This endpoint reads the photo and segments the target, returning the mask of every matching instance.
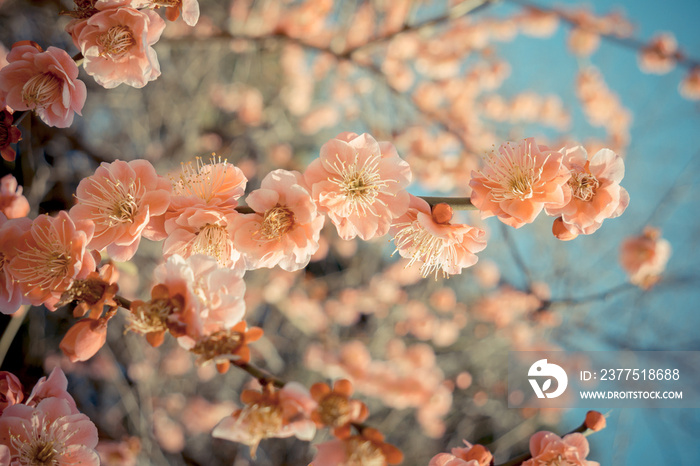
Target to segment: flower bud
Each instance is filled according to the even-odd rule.
[[[595,432],[602,430],[606,427],[606,420],[604,416],[600,412],[594,411],[588,411],[585,418],[585,424],[586,428],[591,430]]]
[[[451,206],[445,203],[439,203],[432,207],[431,211],[433,220],[439,224],[448,224],[453,216],[453,210]]]
[[[105,344],[107,335],[107,319],[103,318],[97,319],[86,318],[79,321],[70,328],[64,337],[59,346],[66,356],[68,356],[71,362],[86,361],[96,354],[101,347]]]
[[[574,239],[579,235],[571,231],[565,226],[561,217],[557,217],[554,221],[552,228],[553,233],[556,238],[562,241],[569,241]]]

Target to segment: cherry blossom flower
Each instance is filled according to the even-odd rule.
[[[168,329],[177,337],[180,345],[189,350],[193,350],[197,344],[215,335],[221,339],[222,333],[233,329],[242,319],[245,312],[245,303],[243,299],[245,284],[242,279],[242,271],[218,266],[216,259],[203,255],[194,255],[186,260],[180,256],[175,255],[168,258],[167,262],[158,267],[155,272],[156,281],[167,289],[169,299],[163,302],[170,303],[177,302],[177,308],[155,309],[166,315]],[[229,331],[231,339],[240,342],[240,336]]]
[[[72,124],[75,113],[80,113],[86,99],[86,88],[84,83],[78,79],[78,67],[68,53],[55,47],[49,47],[45,52],[35,43],[23,41],[14,44],[7,58],[9,64],[0,70],[0,102],[6,102],[14,111],[33,110],[47,125],[65,128]]]
[[[567,169],[562,163],[563,154],[552,150],[545,146],[537,145],[533,138],[527,138],[514,145],[509,142],[500,145],[497,154],[493,152],[486,157],[486,166],[480,171],[472,171],[472,179],[470,183],[472,190],[471,202],[481,211],[482,219],[497,215],[500,220],[510,226],[517,228],[532,222],[545,206],[551,208],[567,205],[569,192],[565,187],[570,175]]]
[[[163,246],[165,257],[176,254],[186,257],[195,254],[205,254],[215,258],[224,266],[232,267],[243,266],[240,253],[233,245],[233,223],[238,213],[235,209],[238,199],[244,194],[247,180],[240,169],[220,159],[212,158],[211,163],[205,163],[198,157],[195,164],[184,164],[180,176],[173,179],[173,193],[169,209],[159,221],[161,225],[155,228],[158,239],[166,239]]]
[[[152,165],[147,160],[136,160],[128,162],[118,160],[111,163],[102,163],[92,176],[85,178],[79,183],[76,193],[77,204],[70,209],[70,216],[77,221],[92,221],[96,229],[89,246],[99,250],[105,249],[112,258],[118,261],[126,261],[132,258],[137,250],[142,236],[149,238],[157,237],[153,227],[149,228],[151,217],[164,215],[169,205],[171,186],[167,179],[157,175]]]
[[[94,449],[98,441],[97,429],[86,415],[74,412],[67,401],[57,398],[46,398],[33,407],[21,404],[16,404],[5,409],[0,419],[0,443],[9,448],[13,464],[50,464],[58,466],[77,464],[99,466],[99,458]]]
[[[312,462],[314,466],[372,465],[382,466],[402,463],[403,455],[399,449],[394,446],[384,442],[384,436],[374,428],[365,428],[360,435],[351,436],[341,439],[315,445],[318,451]]]
[[[96,450],[100,458],[101,466],[137,466],[137,461],[139,453],[141,449],[141,443],[137,437],[131,437],[121,441],[100,441],[97,446]]]
[[[428,466],[489,466],[492,464],[493,456],[486,448],[481,445],[473,445],[465,440],[465,447],[459,447],[451,449],[451,454],[445,453],[440,453],[432,458]]]
[[[234,245],[244,256],[247,269],[280,266],[283,270],[292,271],[305,267],[319,246],[318,242],[325,218],[317,213],[316,205],[304,185],[302,175],[297,171],[275,170],[267,175],[262,181],[260,189],[254,191],[247,196],[246,202],[256,213],[237,216],[234,220]]]
[[[679,91],[681,95],[685,98],[689,100],[700,100],[700,67],[693,67],[687,74],[684,78],[679,85]]]
[[[621,246],[619,259],[623,268],[628,274],[631,283],[643,289],[649,289],[659,281],[671,254],[671,246],[669,242],[661,237],[661,231],[652,227],[646,227],[642,236],[627,238]]]
[[[552,432],[540,431],[533,435],[530,439],[530,451],[532,458],[522,463],[522,466],[552,466],[560,464],[565,464],[573,466],[599,466],[599,462],[589,461],[585,459],[589,452],[589,445],[587,439],[581,433],[574,433],[566,435],[562,438]]]
[[[261,440],[267,438],[284,438],[295,436],[300,439],[310,441],[314,436],[316,431],[314,422],[309,419],[311,411],[315,408],[316,404],[311,398],[307,389],[296,382],[290,382],[277,391],[269,385],[264,387],[262,392],[251,390],[244,390],[241,394],[241,401],[245,404],[244,408],[235,410],[231,416],[224,418],[214,429],[212,433],[213,437],[241,443],[249,446],[251,450],[251,456],[255,459],[255,452]]]
[[[16,154],[15,150],[10,145],[15,143],[21,140],[21,132],[17,127],[13,125],[13,115],[5,109],[2,109],[0,115],[0,156],[5,160],[11,162],[15,160]]]
[[[152,0],[151,5],[165,8],[165,16],[170,21],[174,21],[182,14],[183,21],[190,26],[195,26],[198,21],[200,13],[198,1],[196,0]]]
[[[75,414],[79,413],[73,397],[67,391],[68,382],[66,376],[60,368],[54,368],[48,377],[44,376],[34,386],[30,395],[25,402],[26,405],[35,407],[43,400],[49,398],[54,398],[66,401],[71,409],[71,413]]]
[[[310,389],[311,397],[319,404],[311,414],[311,418],[318,427],[327,426],[333,428],[334,435],[340,438],[350,436],[350,423],[362,423],[369,416],[369,411],[366,405],[360,401],[349,398],[354,390],[351,382],[346,379],[340,379],[335,382],[332,390],[329,385],[321,382],[312,385]]]
[[[26,217],[30,210],[29,204],[26,198],[22,195],[23,189],[20,185],[19,187],[17,181],[11,174],[9,174],[0,179],[0,212],[4,213],[8,219]]]
[[[665,74],[672,70],[675,65],[678,52],[678,45],[674,36],[670,33],[661,33],[653,38],[641,51],[638,58],[640,68],[644,73]]]
[[[16,240],[16,253],[8,265],[9,273],[18,281],[27,301],[33,305],[44,305],[51,310],[55,310],[55,305],[60,299],[61,295],[71,287],[74,280],[84,278],[96,268],[95,258],[87,248],[94,232],[94,224],[89,221],[73,221],[65,211],[60,211],[57,217],[42,215],[34,220],[29,230]]]
[[[0,416],[7,407],[20,403],[24,398],[22,385],[18,378],[13,374],[5,371],[0,371]]]
[[[409,202],[408,194],[404,189],[411,181],[411,171],[407,163],[401,159],[393,146],[387,142],[378,142],[368,134],[342,133],[322,146],[319,159],[314,160],[304,173],[304,178],[320,211],[328,214],[343,239],[351,239],[357,236],[365,240],[386,234],[393,220],[405,213]]]
[[[158,14],[150,10],[139,10],[129,7],[119,5],[96,12],[86,20],[70,22],[66,30],[72,36],[74,44],[79,48],[84,58],[83,66],[86,72],[93,77],[97,83],[106,88],[113,88],[123,83],[139,89],[155,79],[161,74],[156,52],[152,47],[159,39],[165,27],[165,22]]]
[[[475,264],[479,260],[475,254],[486,247],[485,232],[481,229],[464,224],[452,224],[448,222],[452,215],[443,218],[439,216],[437,221],[433,215],[429,204],[421,198],[410,196],[410,204],[408,212],[396,220],[391,229],[396,249],[402,257],[410,259],[409,266],[418,261],[422,262],[421,273],[423,277],[433,274],[437,277],[438,272],[442,271],[444,276],[461,273],[462,268],[469,267]],[[439,208],[437,214],[442,215]]]
[[[17,311],[22,303],[26,303],[20,284],[13,276],[10,270],[9,264],[12,259],[17,253],[17,239],[23,234],[31,228],[32,221],[25,217],[17,219],[9,220],[0,211],[0,311],[4,314],[11,314]]]
[[[168,235],[163,244],[163,256],[166,258],[177,255],[187,258],[197,254],[203,254],[215,258],[222,266],[231,267],[242,266],[241,253],[234,244],[235,219],[240,215],[232,208],[192,206],[184,209],[179,216],[165,221],[164,227]]]
[[[582,146],[564,147],[560,152],[564,155],[563,163],[570,170],[571,176],[567,183],[571,193],[570,200],[566,205],[559,207],[546,207],[545,211],[549,215],[562,218],[563,227],[573,235],[586,234],[592,234],[601,227],[604,219],[617,217],[623,213],[629,204],[629,196],[626,190],[619,185],[624,175],[624,163],[622,158],[609,149],[603,149],[590,157]]]

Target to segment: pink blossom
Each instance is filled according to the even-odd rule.
[[[165,12],[166,18],[170,21],[176,21],[182,12],[183,21],[190,26],[195,26],[198,21],[200,13],[198,1],[196,0],[153,0],[152,4],[158,7],[165,7]]]
[[[86,99],[86,88],[84,83],[78,79],[78,67],[71,57],[63,50],[51,46],[44,52],[37,44],[26,41],[15,43],[7,57],[9,64],[0,70],[0,102],[5,101],[14,111],[27,110],[34,110],[47,125],[65,128],[72,124],[75,113],[80,113]]]
[[[24,404],[35,407],[43,400],[49,398],[54,398],[63,400],[67,402],[71,409],[71,414],[76,414],[79,412],[73,398],[67,391],[68,382],[66,376],[60,368],[54,368],[48,377],[44,376],[36,383]]]
[[[156,174],[152,165],[147,160],[137,160],[126,162],[117,160],[111,163],[102,163],[93,175],[80,181],[76,193],[77,204],[70,209],[70,216],[77,221],[92,221],[95,226],[95,232],[89,246],[98,250],[106,249],[108,254],[117,261],[127,261],[133,257],[140,243],[141,235],[151,239],[157,236],[153,227],[149,227],[152,218],[164,214],[169,206],[171,186],[168,180]]]
[[[700,100],[700,67],[696,66],[689,71],[679,85],[679,91],[681,95],[685,98],[689,100]]]
[[[183,301],[182,309],[169,317],[172,322],[183,326],[184,330],[178,341],[186,349],[190,350],[210,335],[231,329],[242,320],[245,312],[245,303],[243,299],[245,284],[242,279],[243,271],[220,266],[214,258],[199,254],[186,259],[176,255],[169,257],[167,262],[156,269],[155,276],[157,283],[165,285],[171,297],[180,296]]]
[[[629,203],[629,196],[626,190],[619,185],[624,175],[624,163],[622,158],[609,149],[602,149],[592,156],[588,156],[586,150],[581,146],[563,148],[560,152],[564,155],[563,164],[569,169],[571,176],[566,186],[571,190],[570,200],[566,205],[558,207],[546,207],[545,211],[549,215],[562,218],[563,226],[573,234],[591,234],[600,228],[604,219],[617,217],[623,213]]]
[[[644,289],[649,289],[659,281],[671,255],[671,246],[669,242],[661,237],[661,231],[652,227],[646,227],[642,235],[626,239],[621,246],[619,259],[622,266],[629,276],[631,283]]]
[[[425,277],[434,273],[436,277],[441,270],[444,276],[461,273],[462,268],[470,267],[477,262],[479,258],[474,254],[486,248],[485,232],[478,228],[463,224],[439,223],[432,214],[430,205],[422,199],[414,196],[410,196],[410,206],[406,214],[395,220],[391,230],[396,248],[401,256],[410,259],[409,266],[417,261],[422,262],[421,269],[421,274]]]
[[[675,65],[678,54],[678,44],[672,33],[661,33],[656,36],[641,50],[638,59],[640,68],[644,73],[665,74],[672,70]]]
[[[241,255],[233,245],[233,221],[238,214],[235,209],[238,204],[237,199],[244,194],[247,180],[241,170],[223,160],[212,158],[211,163],[205,163],[198,157],[196,162],[183,165],[181,174],[173,180],[173,190],[170,206],[164,216],[153,223],[157,239],[165,239],[163,250],[166,257],[176,253],[186,258],[194,254],[205,254],[215,258],[223,265],[230,267],[242,266]]]
[[[387,142],[378,142],[368,134],[342,133],[322,146],[319,159],[314,160],[304,173],[304,178],[320,211],[328,214],[343,239],[351,239],[357,236],[365,240],[386,234],[393,220],[405,213],[409,202],[409,197],[404,188],[410,183],[412,177],[409,165],[399,157],[394,146]]]
[[[163,256],[167,258],[173,255],[179,255],[185,258],[198,254],[204,254],[214,258],[223,266],[230,267],[242,266],[241,253],[235,246],[233,240],[235,220],[240,214],[234,210],[236,209],[217,206],[206,207],[200,206],[193,206],[184,209],[178,216],[167,220],[164,225],[167,236],[163,244]]]
[[[0,443],[9,447],[12,464],[34,464],[71,465],[78,464],[99,466],[99,458],[94,449],[98,441],[97,429],[86,415],[74,412],[66,401],[58,398],[46,398],[33,407],[21,404],[16,404],[5,409],[0,420]]]
[[[51,310],[55,310],[55,306],[62,294],[70,288],[74,280],[83,278],[96,269],[95,257],[86,249],[94,231],[94,224],[89,221],[73,221],[65,211],[61,211],[55,218],[44,214],[34,220],[29,230],[16,240],[16,253],[8,265],[9,273],[18,281],[27,301],[33,305],[44,305]]]
[[[317,213],[316,205],[305,187],[302,175],[297,171],[275,170],[262,179],[261,188],[250,193],[246,199],[247,204],[255,210],[254,214],[238,215],[234,221],[234,245],[244,256],[248,269],[279,266],[284,270],[293,271],[305,267],[319,246],[318,242],[325,218]]]
[[[575,433],[566,435],[562,438],[552,432],[540,431],[533,435],[530,439],[530,451],[532,458],[522,463],[522,466],[534,466],[562,464],[563,463],[573,466],[599,466],[598,462],[590,461],[586,460],[589,450],[589,445],[587,440],[581,433]]]
[[[0,374],[0,416],[7,407],[20,403],[24,397],[22,384],[16,376],[9,372],[1,371]]]
[[[432,458],[428,466],[489,466],[492,464],[493,456],[486,448],[481,445],[473,445],[465,440],[465,447],[459,447],[451,449],[451,454],[445,453],[441,453]]]
[[[16,151],[10,146],[13,144],[21,140],[21,132],[17,127],[13,125],[13,115],[5,109],[1,109],[0,112],[0,156],[5,160],[11,162],[15,160],[16,156]],[[0,105],[2,105],[2,97],[0,94]]]
[[[19,305],[26,303],[20,284],[13,276],[10,270],[9,264],[12,259],[17,253],[17,239],[23,234],[31,228],[32,221],[25,217],[17,219],[9,220],[0,211],[0,312],[7,314],[12,314],[21,306]]]
[[[26,217],[30,210],[29,204],[26,198],[22,195],[23,189],[20,185],[19,187],[17,181],[11,174],[9,174],[0,179],[0,212],[4,213],[8,219]]]
[[[351,436],[315,445],[318,451],[312,462],[313,466],[374,465],[383,466],[395,464],[400,464],[403,460],[403,453],[393,445],[384,442],[384,436],[374,428],[365,428],[360,435]]]
[[[544,207],[554,208],[566,205],[569,200],[569,191],[565,187],[570,176],[568,170],[562,163],[563,155],[544,146],[537,145],[533,138],[527,138],[514,145],[510,142],[500,145],[497,154],[493,152],[486,157],[486,166],[480,171],[472,171],[472,179],[470,183],[472,190],[471,202],[481,211],[482,218],[498,216],[501,221],[515,228],[519,228],[527,223],[532,223]]]
[[[270,386],[264,387],[262,392],[246,390],[241,394],[241,400],[246,406],[233,412],[231,416],[224,418],[214,429],[212,433],[213,437],[241,443],[248,445],[251,449],[251,455],[255,459],[255,453],[260,440],[267,438],[284,438],[295,436],[302,440],[310,440],[314,437],[316,429],[313,421],[309,418],[312,411],[316,406],[307,389],[296,382],[286,383],[282,389],[275,390]]]
[[[160,76],[160,68],[155,51],[152,47],[159,39],[165,27],[165,22],[158,14],[150,10],[139,10],[125,6],[117,6],[99,11],[86,20],[71,22],[67,30],[84,57],[84,69],[89,75],[93,76],[97,83],[106,88],[113,88],[123,83],[139,89]]]

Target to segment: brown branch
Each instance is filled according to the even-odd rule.
[[[605,40],[635,51],[639,52],[649,45],[640,39],[629,37],[623,37],[610,33],[604,33],[594,28],[588,28],[584,25],[579,24],[569,13],[561,9],[544,7],[528,0],[506,0],[512,3],[527,8],[538,11],[556,14],[561,20],[573,27],[580,27],[584,29],[588,29],[597,34]],[[684,56],[681,52],[677,52],[669,57],[675,60],[678,65],[688,68],[693,68],[700,67],[700,60]]]

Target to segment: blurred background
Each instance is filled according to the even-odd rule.
[[[321,248],[304,271],[258,270],[246,273],[247,322],[265,329],[265,338],[253,344],[253,362],[279,376],[307,385],[340,377],[350,378],[371,412],[368,422],[404,451],[406,465],[426,465],[432,456],[468,441],[489,446],[498,463],[527,450],[529,436],[542,428],[562,434],[580,425],[588,407],[565,410],[508,409],[506,399],[508,350],[700,350],[698,211],[700,156],[700,113],[698,85],[685,80],[700,58],[700,2],[688,0],[661,3],[649,0],[579,2],[356,0],[265,1],[235,0],[224,2],[200,1],[201,16],[195,28],[171,21],[155,47],[163,75],[140,90],[123,85],[106,91],[81,71],[89,91],[86,106],[69,129],[49,128],[33,115],[23,119],[15,163],[3,162],[0,175],[14,174],[33,208],[29,216],[70,208],[77,183],[103,162],[141,158],[151,160],[161,175],[177,174],[181,163],[214,153],[243,169],[253,190],[271,169],[304,170],[325,141],[343,131],[366,132],[393,143],[413,171],[412,195],[468,196],[470,173],[493,145],[530,136],[554,148],[581,142],[590,152],[606,146],[625,156],[626,174],[622,183],[632,200],[622,217],[606,221],[597,233],[565,243],[553,238],[548,216],[518,230],[461,211],[457,219],[486,229],[489,243],[476,266],[448,279],[421,278],[417,268],[407,268],[384,237],[370,242],[340,240],[329,221],[323,232]],[[32,307],[16,335],[1,368],[17,374],[27,388],[57,365],[65,370],[79,408],[97,424],[104,450],[127,459],[109,464],[308,464],[315,451],[308,443],[292,439],[264,440],[254,461],[245,446],[210,438],[212,426],[233,410],[250,377],[234,370],[219,376],[213,366],[195,367],[192,357],[171,339],[155,350],[140,336],[124,332],[123,315],[114,319],[107,345],[89,362],[72,364],[58,351],[58,343],[74,320],[67,308],[52,313]],[[592,459],[604,465],[695,464],[700,458],[696,442],[700,421],[698,410],[611,410],[607,429],[590,437]],[[58,13],[74,7],[69,1],[0,1],[0,40],[6,50],[21,39],[78,53],[64,27],[70,18]],[[657,227],[674,250],[665,272],[649,290],[632,285],[617,259],[623,240],[640,235],[646,226]],[[144,241],[132,262],[120,264],[120,294],[132,300],[148,296],[153,269],[162,259],[160,243]],[[672,33],[681,52],[675,65],[643,51],[659,32]],[[315,443],[330,439],[328,432],[318,432]],[[0,316],[0,328],[9,324],[10,316]]]

